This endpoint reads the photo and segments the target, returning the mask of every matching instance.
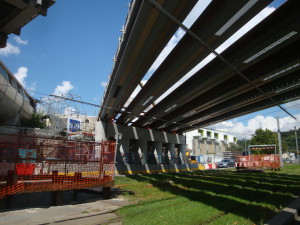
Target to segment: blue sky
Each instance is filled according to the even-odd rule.
[[[48,15],[45,17],[39,16],[24,27],[21,32],[21,36],[10,35],[8,42],[8,48],[0,50],[0,59],[5,63],[12,73],[18,77],[28,90],[34,90],[35,92],[47,94],[64,94],[69,91],[76,96],[81,96],[81,100],[96,104],[100,104],[105,84],[112,69],[112,59],[117,49],[121,29],[124,24],[128,10],[128,4],[131,0],[58,0],[48,11]],[[279,116],[283,118],[288,116],[274,108],[268,110],[249,115],[219,124],[211,127],[216,129],[231,130],[235,127],[237,133],[245,133],[252,132],[255,127],[259,126],[263,128],[272,126],[268,122],[268,116],[272,117]],[[173,48],[180,39],[184,32],[180,31],[172,39],[166,49],[168,52]],[[267,14],[275,10],[285,0],[276,0],[266,9]],[[96,115],[99,108],[84,106],[86,115]],[[146,80],[160,63],[155,63],[145,78]],[[29,92],[38,100],[44,96],[33,92]],[[248,122],[253,118],[257,124],[251,127]],[[294,126],[294,122],[289,122],[286,129]],[[300,110],[293,108],[292,113],[297,114]],[[185,22],[191,24],[194,17]],[[203,0],[199,3],[209,2],[209,0]],[[163,59],[167,53],[161,55]]]
[[[14,35],[10,35],[8,42],[15,47],[19,49],[19,53],[13,53],[5,56],[0,54],[0,58],[7,66],[14,75],[20,67],[27,67],[26,88],[33,88],[38,92],[49,94],[53,93],[57,85],[62,85],[62,81],[69,81],[74,88],[70,91],[76,95],[80,95],[84,101],[99,104],[103,93],[103,87],[101,83],[106,81],[112,69],[112,59],[116,51],[121,28],[124,23],[128,10],[128,6],[129,0],[124,1],[92,0],[79,0],[75,2],[72,0],[58,0],[48,11],[48,15],[45,17],[40,16],[33,20],[22,29],[20,38],[28,44],[18,44],[14,39]],[[34,97],[40,98],[40,95],[34,93]]]

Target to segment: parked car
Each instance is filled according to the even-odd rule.
[[[283,160],[285,163],[292,163],[292,160],[287,158]]]
[[[234,167],[235,165],[235,164],[234,160],[230,159],[223,159],[223,160],[217,163],[217,167],[220,168],[225,168]]]

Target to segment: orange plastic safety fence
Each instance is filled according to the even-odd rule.
[[[249,156],[238,156],[237,159],[236,167],[243,167],[247,168],[252,167],[258,167],[275,168],[279,168],[280,166],[280,160],[279,155],[251,155]]]
[[[62,190],[112,186],[114,181],[115,157],[116,143],[107,141],[103,142],[79,141],[69,140],[65,138],[52,138],[30,135],[6,135],[0,134],[0,198],[18,193]]]

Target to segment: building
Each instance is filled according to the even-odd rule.
[[[186,141],[187,149],[191,149],[191,155],[196,155],[194,156],[212,154],[219,155],[223,155],[224,153],[227,149],[232,143],[237,143],[237,138],[234,136],[224,132],[210,130],[208,129],[198,129],[185,133],[186,137]]]

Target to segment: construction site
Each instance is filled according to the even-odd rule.
[[[77,201],[79,192],[101,193],[107,200],[116,183],[116,177],[133,176],[127,180],[148,181],[148,175],[155,174],[153,178],[175,173],[199,176],[204,180],[212,175],[202,176],[205,172],[226,168],[236,177],[234,170],[241,173],[248,170],[277,172],[284,167],[284,156],[296,163],[298,151],[297,130],[295,125],[295,153],[290,154],[285,140],[281,143],[280,123],[277,118],[277,141],[263,145],[247,143],[247,139],[239,140],[235,129],[214,129],[209,126],[270,108],[275,106],[290,119],[297,121],[294,111],[290,112],[284,105],[299,99],[300,92],[299,71],[300,17],[298,11],[300,4],[297,0],[285,1],[259,23],[222,51],[216,50],[265,8],[272,6],[272,0],[262,0],[222,1],[211,0],[190,26],[185,26],[185,20],[200,2],[195,0],[131,0],[128,6],[128,13],[121,31],[111,71],[100,104],[95,104],[84,100],[84,96],[69,93],[59,94],[44,94],[28,91],[28,86],[0,59],[0,208],[4,210],[12,209],[18,205],[18,195],[42,193],[51,195],[51,205],[62,205],[66,197]],[[53,0],[2,0],[0,4],[0,48],[5,49],[10,46],[10,35],[20,35],[20,31],[43,15],[47,21],[47,12],[60,3]],[[162,176],[166,181],[150,181],[149,188],[156,187],[163,191],[172,186],[167,192],[179,194],[181,186],[172,181],[180,178],[170,178]],[[168,45],[169,41],[177,37],[181,31],[185,32],[150,76],[149,72],[156,60]],[[210,55],[215,56],[192,75],[186,75]],[[92,115],[85,110],[92,107],[96,112]],[[232,184],[220,184],[216,184],[225,189]],[[215,175],[220,178],[219,174],[226,176],[226,172],[219,171]],[[218,216],[203,222],[216,221]],[[246,134],[252,139],[255,134]],[[121,177],[117,182],[123,185]],[[37,99],[34,94],[42,94]],[[213,176],[209,182],[215,182]]]

